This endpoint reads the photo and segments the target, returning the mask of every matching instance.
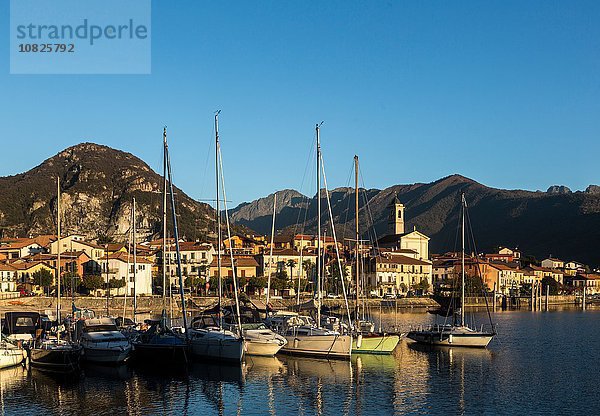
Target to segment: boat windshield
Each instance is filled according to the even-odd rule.
[[[85,328],[85,332],[91,333],[94,332],[119,331],[118,330],[116,326],[117,325],[94,325]]]

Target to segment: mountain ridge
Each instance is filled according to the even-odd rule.
[[[594,248],[600,241],[600,215],[600,197],[597,186],[591,184],[585,191],[565,192],[552,186],[546,191],[513,190],[492,188],[459,174],[453,174],[429,183],[395,185],[382,189],[361,189],[359,208],[361,236],[372,240],[387,234],[388,205],[396,194],[405,207],[406,232],[415,228],[431,237],[431,251],[439,253],[456,249],[456,231],[458,224],[461,192],[465,192],[478,250],[490,251],[497,246],[520,247],[524,252],[542,258],[550,254],[563,256],[567,259],[574,259],[595,265],[600,263],[600,259]],[[276,228],[285,233],[302,232],[315,233],[316,198],[304,196],[295,190],[302,202],[277,208]],[[330,190],[333,215],[338,239],[351,238],[354,228],[354,189],[343,187]],[[269,233],[272,216],[272,195],[258,199],[269,209],[261,210],[253,205],[256,200],[230,210],[233,223],[240,223],[261,233]],[[328,213],[323,218],[323,228],[330,228]],[[367,211],[373,215],[372,225]],[[307,221],[297,221],[306,215]],[[245,215],[238,215],[242,209]],[[369,203],[366,208],[365,196]],[[252,211],[254,216],[246,215]]]

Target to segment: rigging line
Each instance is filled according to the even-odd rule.
[[[214,123],[210,123],[212,124],[212,133],[209,140],[209,144],[208,149],[206,153],[206,159],[204,165],[204,171],[202,176],[200,180],[200,186],[201,186],[199,195],[204,195],[204,191],[206,187],[207,177],[208,179],[207,171],[209,163],[209,157],[214,154],[212,151],[213,143],[215,135],[215,128]]]
[[[238,328],[240,336],[243,340],[243,333],[241,323],[241,317],[239,305],[238,292],[238,288],[237,279],[232,247],[231,242],[231,236],[230,223],[228,214],[227,199],[224,174],[224,169],[222,157],[222,153],[219,146],[218,154],[219,158],[220,170],[224,203],[224,207],[227,230],[229,245],[230,256],[232,272],[232,277],[234,289],[234,294],[236,306],[237,320],[238,324]]]
[[[345,241],[346,237],[346,233],[348,217],[349,215],[350,206],[351,200],[354,198],[347,198],[348,201],[347,206],[345,212],[345,218],[342,227],[342,241]],[[352,175],[354,167],[354,162],[352,162],[346,182],[346,190],[350,189],[350,185],[352,177]],[[349,194],[348,191],[347,194]]]
[[[340,278],[342,284],[342,288],[346,309],[348,320],[349,325],[351,325],[351,320],[349,307],[345,285],[342,266],[341,263],[337,241],[335,228],[333,220],[333,215],[330,201],[328,193],[327,182],[325,171],[325,167],[322,154],[321,152],[321,165],[323,174],[324,184],[325,189],[327,197],[326,196],[328,210],[329,210],[331,225],[332,233],[334,241],[334,245],[337,257],[339,270]]]
[[[312,166],[313,159],[314,153],[314,149],[316,142],[315,138],[313,133],[312,145],[308,155],[302,179],[300,186],[300,192],[303,196],[303,199],[307,200],[307,205],[306,210],[308,210],[308,197],[302,193],[306,178],[308,170],[309,170],[309,166]],[[295,226],[294,227],[294,236],[297,232],[297,227],[300,220],[300,216],[302,212],[302,206],[298,212]],[[306,218],[306,212],[305,214],[305,220]]]
[[[363,184],[364,194],[363,192],[364,207],[366,207],[367,217],[367,226],[368,224],[367,231],[370,236],[372,231],[374,245],[373,245],[376,257],[380,259],[380,248],[378,244],[378,240],[377,231],[376,232],[374,217],[370,205],[368,197],[366,190],[366,186],[364,184],[364,179],[361,168],[359,166],[359,176]]]
[[[473,246],[475,253],[475,258],[477,274],[482,282],[482,292],[486,304],[486,308],[489,321],[492,328],[493,333],[494,331],[494,327],[493,322],[489,308],[489,305],[487,296],[487,292],[485,289],[485,283],[481,272],[479,260],[479,256],[477,251],[476,244],[471,223],[470,215],[465,202],[465,208],[467,223],[470,231],[469,235],[472,240]]]

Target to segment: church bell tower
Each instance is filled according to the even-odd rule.
[[[393,235],[401,234],[405,234],[404,225],[404,205],[398,200],[397,195],[395,195],[389,206],[390,213],[388,220],[388,228],[389,234],[395,234]]]

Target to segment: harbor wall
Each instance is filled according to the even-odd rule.
[[[7,299],[0,299],[0,310],[2,314],[7,311],[36,311],[40,312],[56,310],[57,299],[53,297],[37,296],[33,297],[23,297]],[[371,299],[364,300],[370,307],[422,309],[439,305],[430,298],[404,298],[391,300]],[[151,315],[160,314],[163,308],[163,299],[159,296],[139,296],[137,300],[137,311],[141,313],[147,313]],[[74,301],[77,307],[83,309],[90,309],[100,313],[106,310],[106,298],[100,297],[86,297],[76,297]],[[186,306],[189,312],[193,312],[216,305],[218,298],[214,297],[186,297]],[[126,301],[127,315],[132,314],[133,304],[133,299],[129,297],[125,300],[123,297],[114,297],[109,299],[109,308],[112,315],[123,315],[123,308]],[[274,309],[284,309],[297,303],[295,298],[275,298],[269,299]],[[344,307],[344,299],[323,299],[323,305],[331,307]],[[61,300],[61,310],[68,314],[71,310],[72,298],[66,297]],[[174,302],[173,308],[178,314],[181,310],[181,304],[178,297]],[[267,300],[263,296],[255,299],[263,303]],[[301,303],[309,300],[309,298],[300,299]],[[349,300],[349,306],[353,307],[353,301]]]

